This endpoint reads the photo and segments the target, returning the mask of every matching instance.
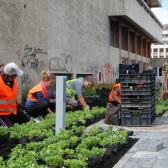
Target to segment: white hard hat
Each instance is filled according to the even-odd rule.
[[[22,76],[23,75],[23,71],[14,63],[8,63],[4,68],[4,73],[9,75],[13,75]]]

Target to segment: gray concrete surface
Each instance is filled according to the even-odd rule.
[[[123,128],[127,130],[133,130],[134,132],[133,136],[130,137],[134,138],[138,138],[139,139],[136,143],[120,160],[117,164],[112,167],[115,168],[168,168],[168,112],[161,117],[157,118],[154,122],[152,127],[128,127],[114,126],[115,131],[116,130],[121,129]],[[108,125],[104,124],[103,120],[95,124],[103,129],[107,129]]]

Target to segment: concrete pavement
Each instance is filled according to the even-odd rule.
[[[123,128],[127,130],[133,130],[134,132],[134,136],[133,134],[132,138],[137,138],[139,139],[133,147],[117,162],[113,168],[168,168],[168,112],[161,117],[157,118],[156,118],[154,122],[152,127],[128,127],[114,126],[114,129],[118,129]],[[95,124],[102,128],[106,129],[108,126],[101,121]]]

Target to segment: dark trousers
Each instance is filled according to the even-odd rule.
[[[14,125],[14,123],[18,123],[20,124],[30,121],[30,117],[26,114],[26,108],[25,110],[24,106],[20,105],[18,105],[17,111],[17,115],[14,115],[12,114],[8,116],[0,116],[0,126],[2,126],[7,125],[5,126],[10,127]]]
[[[0,116],[0,126],[6,127],[10,127],[13,126],[13,122],[11,121],[10,116]]]
[[[46,116],[48,113],[47,108],[49,108],[49,103],[45,102],[40,102],[36,104],[35,104],[28,108],[27,109],[28,116],[29,115],[33,117],[37,117],[43,115],[41,116]]]
[[[106,109],[105,118],[104,122],[108,124],[112,124],[112,120],[115,118],[118,118],[119,119],[120,106],[121,105],[114,102],[110,102],[112,103],[108,103]]]

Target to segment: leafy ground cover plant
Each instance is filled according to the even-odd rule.
[[[156,115],[159,116],[163,114],[167,111],[168,111],[168,100],[164,100],[160,99],[156,102]]]

